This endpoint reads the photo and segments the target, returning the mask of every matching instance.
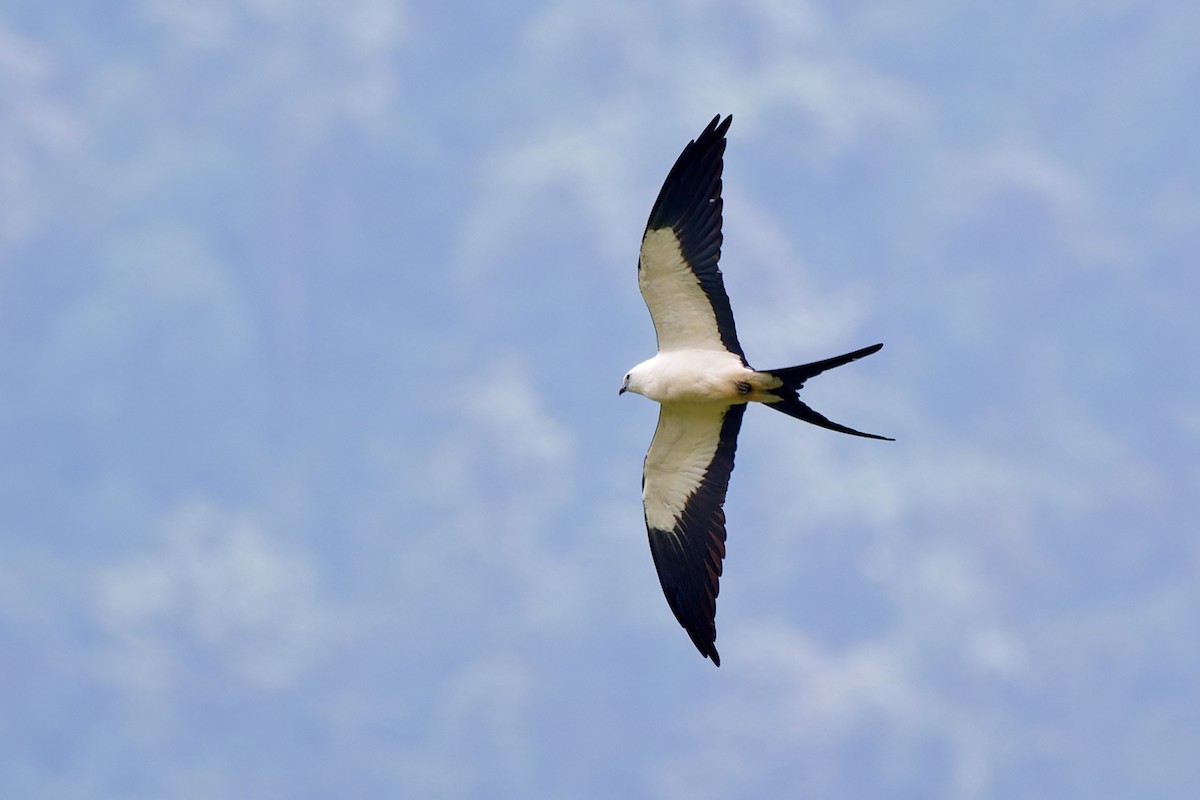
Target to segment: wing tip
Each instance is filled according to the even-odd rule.
[[[715,619],[712,627],[711,638],[703,636],[701,630],[696,630],[680,621],[697,649],[703,657],[712,661],[714,666],[719,668],[721,663],[719,654],[715,645]]]
[[[723,121],[718,113],[699,135],[685,146],[670,169],[652,209],[646,229],[650,230],[677,225],[686,216],[704,211],[709,214],[712,210],[701,200],[720,199],[720,184],[727,133],[732,121],[732,115],[727,115]],[[720,220],[720,209],[717,208],[716,220]],[[714,228],[719,232],[719,222]]]
[[[724,120],[721,119],[721,114],[717,113],[701,135],[703,138],[706,134],[723,138],[731,126],[733,115],[729,114],[725,116]]]

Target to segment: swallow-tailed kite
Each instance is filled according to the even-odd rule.
[[[683,151],[669,173],[653,207],[641,245],[638,272],[639,285],[656,329],[658,353],[626,373],[620,392],[632,391],[660,403],[659,422],[644,462],[643,503],[651,550],[667,603],[702,655],[721,664],[715,645],[715,609],[726,543],[724,504],[742,418],[748,402],[755,401],[809,423],[846,434],[888,440],[835,423],[808,407],[796,395],[807,379],[880,350],[882,343],[806,365],[761,371],[750,368],[738,341],[733,316],[718,265],[722,240],[722,173],[725,136],[732,119],[717,116]]]

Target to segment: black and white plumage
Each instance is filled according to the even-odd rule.
[[[748,402],[755,401],[812,424],[856,436],[887,440],[832,422],[803,403],[796,394],[808,378],[880,350],[882,343],[811,364],[760,372],[749,366],[738,340],[733,316],[718,265],[722,241],[722,173],[725,136],[733,118],[716,116],[695,141],[686,146],[669,173],[653,207],[642,242],[638,270],[639,285],[655,327],[659,353],[634,367],[625,377],[620,392],[633,391],[660,403],[659,421],[643,467],[643,501],[651,551],[667,603],[700,652],[719,666],[720,660],[715,645],[715,612],[726,542],[724,504],[742,418]]]

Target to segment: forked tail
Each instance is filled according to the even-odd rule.
[[[881,440],[894,441],[892,438],[859,431],[834,422],[815,411],[800,400],[797,394],[807,380],[828,370],[841,366],[879,351],[884,346],[880,343],[846,354],[803,365],[763,371],[779,379],[784,384],[781,388],[773,390],[769,393],[779,399],[772,401],[764,401],[767,406],[793,417],[827,429],[857,436]]]

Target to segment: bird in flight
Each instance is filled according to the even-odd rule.
[[[811,424],[851,435],[891,441],[888,437],[865,433],[831,421],[802,402],[796,394],[811,377],[879,351],[882,343],[809,364],[770,370],[750,368],[739,343],[730,304],[718,265],[722,240],[722,176],[725,136],[733,117],[718,116],[682,152],[669,173],[651,211],[641,245],[638,272],[639,286],[655,326],[658,353],[626,373],[620,391],[640,394],[661,404],[658,423],[643,466],[643,504],[651,552],[668,605],[701,654],[721,665],[715,642],[715,611],[726,541],[724,506],[742,417],[749,402],[757,402]]]

